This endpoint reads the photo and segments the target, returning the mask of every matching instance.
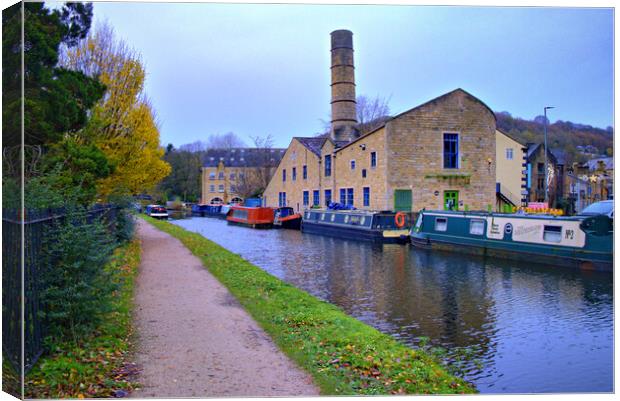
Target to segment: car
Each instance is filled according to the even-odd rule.
[[[581,216],[587,216],[604,215],[608,217],[613,219],[614,215],[614,200],[606,200],[602,201],[596,202],[588,206],[582,210],[579,214]]]

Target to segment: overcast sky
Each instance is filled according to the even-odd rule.
[[[354,34],[357,94],[388,97],[392,114],[398,113],[459,87],[475,95],[496,111],[509,111],[512,115],[530,119],[541,113],[545,105],[557,106],[550,114],[550,120],[568,120],[604,128],[613,124],[613,11],[609,9],[427,7],[417,6],[389,6],[269,5],[166,3],[94,3],[95,21],[107,20],[119,36],[141,53],[147,72],[146,91],[158,113],[162,144],[172,143],[176,146],[231,131],[248,141],[249,136],[272,134],[277,146],[286,147],[293,136],[310,136],[322,130],[321,119],[327,119],[330,109],[330,31],[349,28]]]

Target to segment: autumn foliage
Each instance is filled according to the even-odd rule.
[[[164,152],[159,146],[159,133],[154,112],[144,92],[145,70],[137,53],[129,48],[123,41],[117,41],[111,28],[106,25],[101,25],[92,33],[75,47],[65,52],[61,63],[67,68],[81,72],[88,76],[97,78],[106,88],[105,96],[93,107],[90,121],[84,130],[85,136],[94,142],[103,151],[114,170],[110,175],[100,180],[97,186],[99,195],[105,199],[114,194],[120,193],[135,194],[152,188],[170,172],[170,166],[162,159]]]

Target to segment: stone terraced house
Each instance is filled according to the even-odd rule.
[[[292,206],[296,211],[314,206],[323,207],[333,201],[352,205],[358,209],[412,211],[432,209],[486,210],[497,206],[496,147],[496,119],[492,110],[480,100],[462,89],[456,89],[409,110],[387,119],[372,131],[360,135],[357,122],[353,57],[352,32],[345,30],[338,30],[331,33],[332,117],[331,133],[324,137],[294,137],[286,151],[264,193],[263,203],[267,206]],[[521,181],[521,168],[514,172],[517,182]]]

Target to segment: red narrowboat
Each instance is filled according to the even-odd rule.
[[[232,205],[227,217],[228,224],[236,224],[248,226],[254,228],[270,228],[273,226],[274,218],[274,208],[268,207],[249,207],[236,205]]]
[[[301,213],[295,213],[292,207],[280,207],[275,210],[274,225],[275,228],[283,228],[294,229],[299,230],[301,225],[302,217]]]

